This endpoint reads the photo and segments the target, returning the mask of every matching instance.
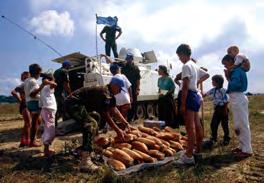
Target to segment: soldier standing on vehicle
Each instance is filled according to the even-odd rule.
[[[111,48],[113,52],[115,58],[118,58],[117,48],[116,39],[117,39],[121,36],[122,32],[121,28],[117,25],[118,18],[116,17],[115,16],[116,22],[117,23],[111,26],[108,26],[108,25],[104,27],[100,34],[100,36],[105,43],[105,52],[107,56],[110,56],[111,54]],[[116,32],[118,32],[118,34],[116,37]],[[102,35],[105,34],[105,37]]]
[[[57,110],[55,120],[55,126],[57,126],[58,119],[61,117],[63,118],[64,116],[63,112],[64,114],[63,105],[65,96],[71,95],[70,80],[69,81],[68,71],[71,65],[71,63],[67,60],[62,63],[62,67],[56,70],[53,75],[57,84],[57,87],[55,88],[55,92],[54,92],[57,104]]]
[[[81,154],[81,158],[80,171],[85,172],[94,172],[100,169],[97,165],[92,162],[91,158],[91,154],[93,151],[93,141],[98,132],[98,129],[102,129],[105,125],[105,122],[107,122],[117,134],[121,141],[125,140],[124,139],[125,132],[120,129],[114,122],[111,116],[112,115],[116,116],[124,126],[130,130],[130,126],[124,118],[116,107],[116,101],[114,95],[115,95],[121,92],[122,87],[124,87],[124,81],[119,78],[114,78],[110,81],[110,85],[105,86],[83,87],[73,92],[65,101],[65,108],[67,113],[73,118],[81,125],[82,133],[82,139],[83,137],[82,146],[83,151]]]

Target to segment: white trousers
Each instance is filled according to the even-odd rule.
[[[42,108],[41,112],[41,116],[43,120],[44,124],[44,131],[42,135],[42,140],[44,145],[51,145],[55,137],[55,116],[56,110],[46,109],[48,108]]]
[[[234,92],[229,94],[231,107],[233,115],[234,126],[236,134],[238,137],[239,142],[239,146],[238,147],[243,151],[241,152],[249,153],[253,153],[252,147],[251,144],[251,135],[249,123],[249,119],[248,104],[248,100],[247,96],[244,95],[244,93],[238,92]]]

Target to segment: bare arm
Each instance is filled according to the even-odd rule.
[[[22,101],[22,100],[20,96],[16,90],[15,89],[11,91],[12,96],[14,96],[19,102],[20,104]]]
[[[177,74],[174,80],[175,84],[176,83],[179,87],[181,83],[180,84],[181,77],[181,73]]]
[[[110,64],[112,64],[114,62],[111,58],[104,54],[100,54],[101,59],[103,56],[105,58],[107,63]]]
[[[203,81],[207,80],[210,76],[208,73],[206,74],[200,78],[197,82],[197,87],[200,83],[201,85]]]
[[[187,78],[183,78],[183,83],[182,92],[182,96],[181,111],[183,115],[186,111],[186,101],[189,87],[187,86],[189,86],[189,82],[190,82],[188,78],[186,77]]]

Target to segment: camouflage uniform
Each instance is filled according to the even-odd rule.
[[[92,143],[94,138],[98,133],[98,129],[105,126],[105,121],[101,117],[102,113],[107,110],[111,107],[115,107],[116,103],[115,102],[115,98],[110,96],[109,91],[107,87],[83,87],[73,92],[72,97],[68,97],[65,102],[65,108],[69,115],[82,125],[83,143],[83,149],[90,152],[93,151]]]

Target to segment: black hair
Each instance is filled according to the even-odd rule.
[[[22,81],[22,77],[25,75],[27,75],[31,74],[27,71],[25,71],[21,73],[21,79]]]
[[[33,64],[29,65],[29,72],[32,77],[36,76],[38,74],[42,71],[42,69],[39,65],[35,63],[36,64]]]
[[[182,44],[177,48],[176,53],[179,54],[183,54],[187,56],[191,56],[191,52],[192,54],[190,46],[186,44]]]
[[[168,72],[167,67],[163,65],[159,65],[159,70],[161,70],[168,76],[169,75]]]
[[[46,79],[50,81],[55,79],[54,78],[52,74],[48,73],[41,73],[40,77],[42,77],[42,81]]]
[[[225,61],[234,63],[234,58],[231,56],[227,54],[228,55],[225,55],[222,59],[222,65],[224,62]]]
[[[215,87],[219,88],[222,88],[223,87],[224,79],[222,75],[214,75],[212,78],[212,80],[218,85]]]

